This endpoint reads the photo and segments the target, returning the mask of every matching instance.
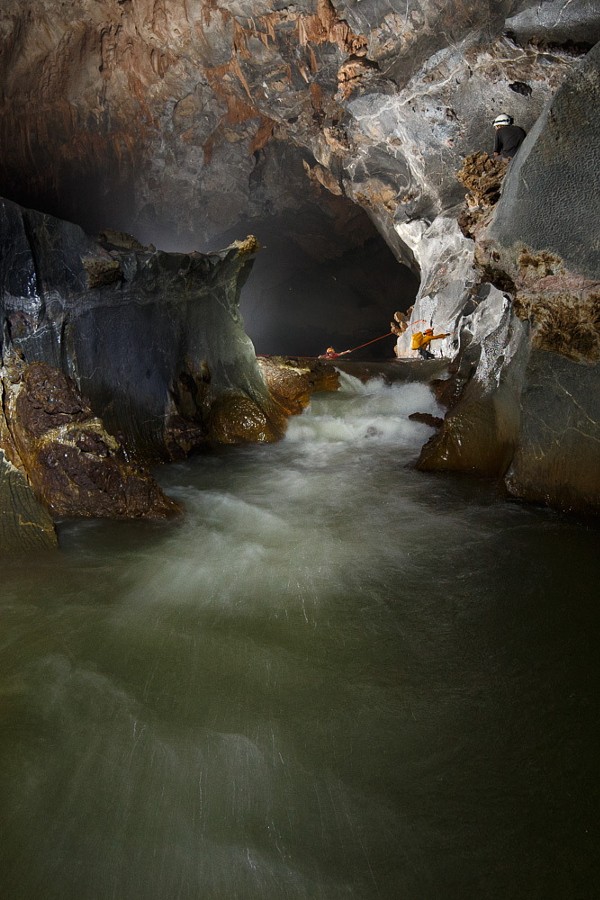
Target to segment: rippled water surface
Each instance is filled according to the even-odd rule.
[[[159,475],[167,491],[184,502],[188,513],[179,525],[87,523],[62,526],[60,553],[30,562],[4,561],[0,612],[0,897],[7,900],[122,900],[342,898],[443,898],[590,898],[599,896],[597,755],[598,635],[598,528],[507,502],[487,483],[416,473],[410,466],[431,429],[407,420],[412,411],[436,411],[425,386],[362,384],[345,375],[342,393],[316,396],[309,412],[293,421],[281,445],[230,450],[164,469]]]

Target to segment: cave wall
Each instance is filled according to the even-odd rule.
[[[588,0],[553,2],[401,0],[300,0],[292,6],[253,0],[214,0],[185,4],[169,0],[4,0],[0,13],[0,195],[71,221],[93,234],[107,227],[125,230],[166,250],[211,249],[252,231],[268,246],[274,223],[286,251],[277,255],[292,260],[274,288],[264,260],[256,267],[248,321],[260,351],[269,352],[273,345],[262,341],[263,321],[279,319],[279,335],[298,328],[298,308],[313,294],[315,281],[331,280],[331,259],[339,264],[374,247],[365,267],[374,268],[383,250],[373,242],[376,234],[416,276],[426,277],[431,253],[421,246],[436,216],[453,216],[464,194],[455,177],[465,153],[492,146],[491,120],[506,109],[529,131],[568,72],[600,33],[599,14]],[[380,293],[380,314],[373,291],[365,289],[348,310],[349,292],[319,318],[307,309],[307,324],[312,323],[328,343],[354,344],[383,331],[393,311],[411,305],[415,291],[405,300],[411,278],[405,274]],[[350,333],[347,326],[360,309],[374,311]],[[326,266],[318,273],[310,270],[309,259]]]
[[[585,92],[597,93],[597,51],[590,52],[600,37],[600,9],[591,0],[502,0],[482,3],[477,0],[301,0],[292,6],[253,0],[215,0],[184,6],[171,0],[37,0],[24,6],[17,0],[6,0],[0,12],[0,133],[5,151],[0,162],[0,193],[75,221],[91,232],[108,223],[159,243],[202,245],[243,225],[276,226],[283,241],[323,264],[365,247],[376,233],[421,282],[412,318],[451,333],[437,351],[453,358],[472,343],[480,399],[490,399],[489,434],[517,434],[513,408],[524,385],[506,373],[512,399],[498,414],[496,391],[503,381],[504,342],[525,327],[524,349],[560,354],[576,365],[595,365],[599,323],[594,318],[587,345],[547,343],[565,309],[580,322],[596,314],[597,255],[579,252],[594,228],[596,158],[595,125]],[[456,176],[466,154],[493,148],[492,119],[507,111],[530,133],[521,155],[506,178],[494,233],[466,236],[457,223],[465,196]],[[291,322],[305,302],[301,293],[287,304]],[[411,355],[408,335],[398,341],[397,354]],[[545,196],[553,215],[544,220],[538,199]],[[575,198],[569,184],[585,189]],[[571,207],[570,220],[556,214]]]
[[[414,315],[429,313],[440,324],[447,315],[457,348],[456,374],[466,381],[437,435],[423,449],[419,465],[423,468],[473,472],[503,478],[509,493],[516,497],[574,512],[600,512],[600,419],[597,399],[600,394],[600,272],[595,214],[600,202],[600,187],[594,174],[600,166],[600,124],[590,111],[597,108],[600,85],[600,48],[598,44],[573,68],[547,106],[511,164],[501,170],[500,200],[486,203],[486,194],[469,194],[469,214],[461,219],[465,232],[457,238],[457,221],[436,219],[441,237],[436,260],[429,258],[430,275],[421,288]],[[467,161],[466,168],[494,171],[486,155],[478,155]],[[462,240],[462,311],[455,278]],[[455,250],[454,262],[445,273],[443,251]],[[400,339],[402,354],[411,354],[407,337]],[[472,368],[467,377],[459,373],[467,364]],[[477,190],[477,178],[467,182]]]
[[[432,217],[461,198],[453,174],[466,151],[492,144],[491,119],[507,106],[528,130],[580,52],[570,35],[593,42],[599,19],[592,4],[575,0],[568,4],[528,2],[398,2],[302,0],[290,7],[258,0],[181,4],[172,0],[38,0],[28,3],[5,0],[0,11],[0,134],[4,150],[0,164],[0,194],[77,222],[91,232],[107,226],[129,230],[145,241],[202,244],[233,227],[243,217],[262,219],[288,211],[301,215],[311,189],[318,205],[328,205],[327,194],[348,198],[367,212],[397,255],[415,263],[394,226],[399,222]],[[290,147],[307,168],[290,165]]]

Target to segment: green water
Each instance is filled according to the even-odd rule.
[[[409,412],[436,409],[424,386],[363,386],[346,376],[342,393],[315,397],[311,411],[293,422],[287,439],[277,446],[229,451],[167,468],[159,474],[167,492],[185,502],[186,518],[177,525],[64,523],[60,553],[28,562],[4,560],[0,609],[0,897],[4,900],[133,900],[339,898],[499,898],[591,898],[599,895],[597,751],[599,529],[506,501],[489,483],[419,474],[409,467],[430,429],[407,420]]]

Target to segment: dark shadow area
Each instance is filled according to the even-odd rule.
[[[302,152],[278,142],[257,154],[251,177],[245,213],[235,208],[239,195],[222,197],[222,205],[233,204],[225,218],[236,223],[224,230],[216,225],[217,212],[207,196],[204,206],[190,188],[189,200],[175,225],[176,204],[158,196],[154,204],[137,211],[133,173],[122,173],[109,143],[104,157],[91,136],[84,157],[67,160],[47,158],[42,166],[41,151],[35,154],[36,164],[25,171],[8,173],[0,164],[0,181],[6,184],[5,195],[24,206],[76,223],[92,236],[107,228],[127,231],[140,241],[168,251],[216,250],[254,233],[262,246],[241,296],[241,309],[246,330],[259,354],[318,356],[332,345],[338,353],[383,338],[352,354],[353,359],[394,359],[395,336],[386,337],[395,310],[404,311],[413,304],[419,285],[418,275],[399,263],[365,211],[342,194],[334,194],[307,178]]]
[[[351,246],[331,258],[322,258],[319,232],[304,233],[301,246],[283,222],[279,227],[250,222],[247,229],[258,237],[263,248],[257,257],[251,274],[242,292],[241,307],[245,328],[259,354],[273,354],[318,356],[330,345],[339,352],[358,346],[388,333],[394,310],[405,310],[413,304],[419,285],[419,278],[406,267],[400,264],[365,215],[365,232],[360,246]],[[395,336],[391,335],[352,353],[352,359],[394,359]]]

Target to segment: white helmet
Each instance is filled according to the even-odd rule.
[[[495,119],[493,123],[494,126],[504,126],[512,124],[512,117],[506,114],[499,114]]]

